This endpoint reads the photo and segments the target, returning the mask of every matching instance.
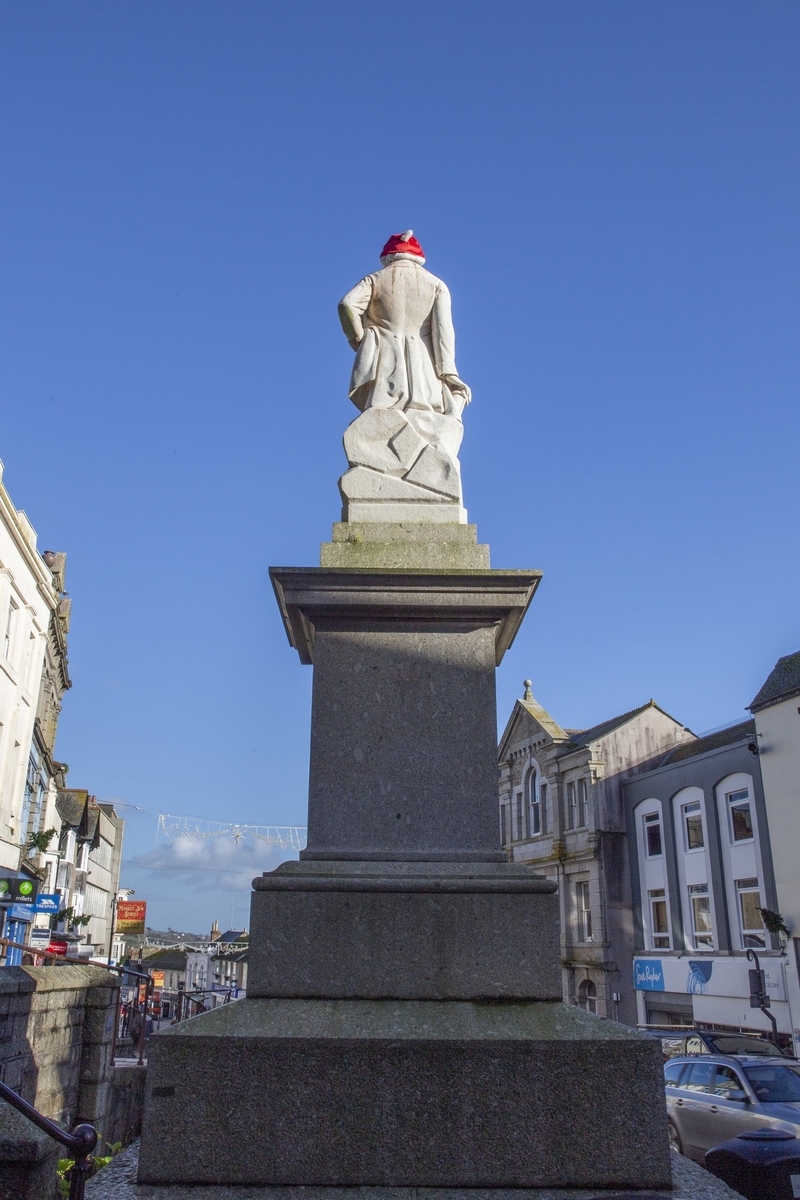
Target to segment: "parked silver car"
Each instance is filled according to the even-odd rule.
[[[704,1055],[669,1059],[664,1068],[670,1139],[675,1148],[687,1156],[701,1162],[706,1151],[747,1130],[769,1127],[784,1130],[800,1138],[800,1062],[755,1056]]]
[[[770,1040],[754,1034],[743,1034],[734,1032],[691,1029],[682,1030],[646,1028],[640,1027],[646,1035],[660,1041],[664,1059],[685,1055],[752,1055],[782,1058],[792,1058],[791,1054],[782,1050]]]

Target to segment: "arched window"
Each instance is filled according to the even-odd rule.
[[[595,983],[590,979],[585,979],[579,984],[578,995],[578,1003],[581,1008],[588,1012],[597,1013],[597,991]]]
[[[542,831],[542,817],[540,788],[538,772],[535,767],[530,768],[526,781],[526,796],[528,812],[529,837],[538,836]]]

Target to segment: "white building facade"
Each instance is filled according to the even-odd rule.
[[[760,911],[777,906],[770,833],[754,722],[745,721],[674,749],[653,769],[623,784],[630,850],[635,949],[633,968],[638,1023],[650,1025],[693,1025],[738,1031],[771,1032],[770,1018],[750,1005],[748,950],[755,952],[765,973],[771,1011],[786,1042],[792,1032],[787,997],[786,961],[779,940],[766,930]]]
[[[44,677],[49,633],[60,625],[61,577],[53,573],[37,549],[36,535],[24,512],[17,511],[1,482],[3,469],[0,465],[0,868],[18,871],[30,824],[41,827],[51,783],[41,760],[44,747],[34,745],[34,729]],[[53,722],[51,745],[56,733]]]
[[[783,919],[789,936],[786,964],[787,994],[796,1053],[800,1053],[800,651],[783,657],[779,660],[750,706],[754,718],[764,792],[766,814],[770,830],[776,895],[773,907]]]
[[[0,463],[0,877],[31,881],[44,894],[54,885],[52,855],[48,859],[47,830],[58,830],[55,815],[57,765],[53,757],[57,724],[64,692],[71,686],[67,664],[66,640],[69,624],[70,602],[63,594],[66,555],[38,551],[36,535],[25,514],[15,508],[2,483],[2,467]],[[3,935],[15,943],[28,944],[36,915],[31,905],[0,904]],[[10,965],[21,962],[22,950],[9,948],[4,962]]]

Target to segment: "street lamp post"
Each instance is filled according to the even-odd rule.
[[[750,991],[750,1004],[752,1008],[760,1008],[761,1012],[768,1018],[772,1026],[772,1039],[775,1045],[778,1046],[777,1021],[773,1014],[769,1011],[771,1004],[770,998],[766,991],[765,974],[761,968],[758,954],[751,948],[747,948],[746,959],[755,963],[755,970],[749,971]]]

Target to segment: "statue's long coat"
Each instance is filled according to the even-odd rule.
[[[457,376],[450,294],[445,284],[419,264],[408,260],[397,260],[363,279],[344,297],[339,306],[339,315],[346,337],[357,349],[349,391],[350,398],[362,412],[370,407],[427,409],[460,417],[461,403],[453,398],[443,376]]]

